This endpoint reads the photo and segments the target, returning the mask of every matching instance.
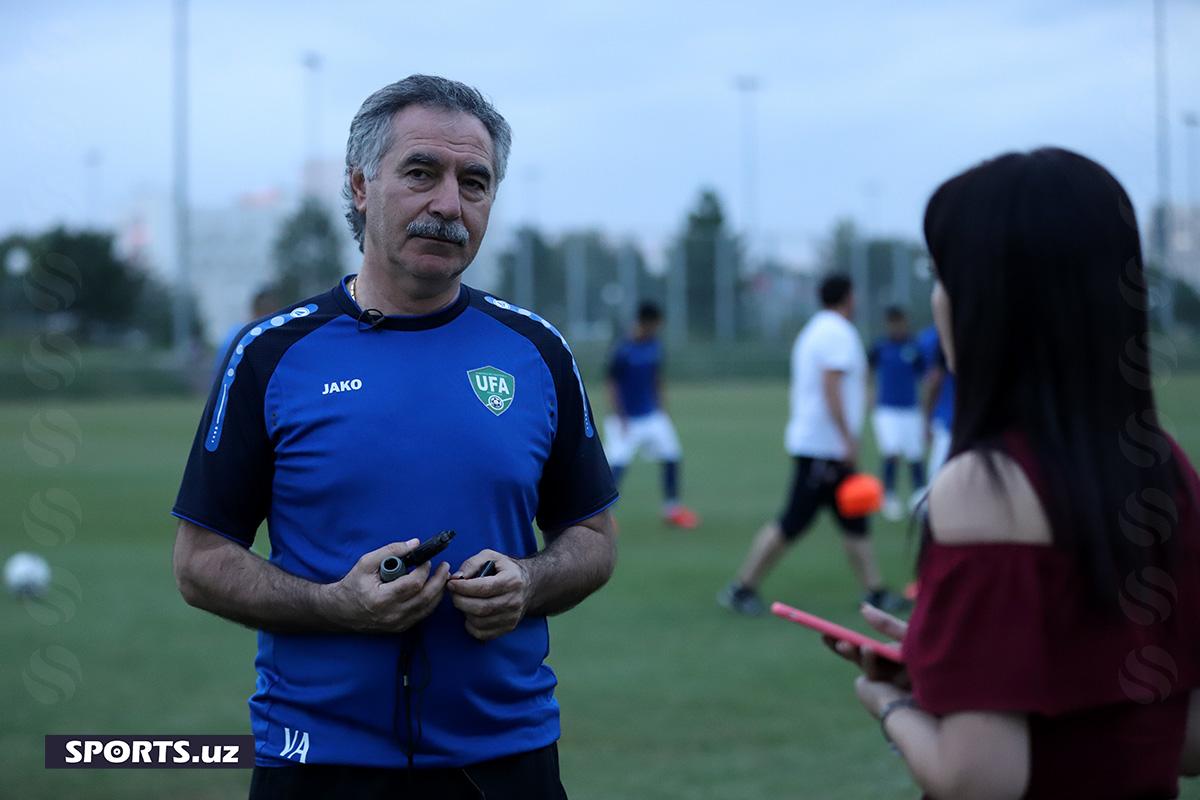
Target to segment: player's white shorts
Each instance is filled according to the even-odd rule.
[[[930,484],[946,460],[951,444],[951,433],[943,423],[934,420],[932,424],[932,439],[927,470]]]
[[[622,424],[620,418],[614,415],[606,416],[604,428],[605,435],[604,446],[610,464],[615,467],[625,467],[641,452],[649,459],[659,461],[675,461],[681,457],[681,447],[674,427],[668,415],[660,410],[647,415],[628,419]]]
[[[873,419],[876,441],[881,456],[886,457],[901,456],[910,462],[922,460],[923,454],[923,424],[920,412],[917,408],[908,409],[902,408],[879,407],[874,410]]]

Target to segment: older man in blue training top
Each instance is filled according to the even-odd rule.
[[[556,746],[560,731],[554,674],[544,661],[549,648],[546,616],[570,609],[605,582],[614,567],[615,543],[609,508],[617,495],[577,367],[563,337],[541,317],[460,282],[480,245],[511,145],[508,123],[477,91],[452,80],[414,75],[368,97],[351,124],[346,161],[347,217],[363,251],[361,270],[327,291],[249,324],[232,345],[203,415],[173,512],[180,519],[175,552],[176,579],[187,602],[259,630],[256,690],[249,703],[257,756],[251,798],[563,798]],[[457,533],[436,563],[420,565],[390,583],[380,579],[381,561],[404,555],[445,528]],[[269,561],[248,549],[265,518],[271,540]],[[539,550],[534,519],[547,543]]]

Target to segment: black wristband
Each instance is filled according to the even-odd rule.
[[[879,719],[881,731],[885,740],[894,751],[898,751],[894,742],[886,730],[886,722],[889,716],[897,710],[904,708],[909,708],[920,709],[914,697],[910,696],[901,697],[891,701],[886,704],[881,711]]]

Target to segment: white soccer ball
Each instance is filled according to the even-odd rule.
[[[47,561],[41,556],[27,552],[17,552],[5,562],[3,571],[5,586],[9,592],[20,597],[35,597],[43,595],[49,587],[51,576],[51,570]]]

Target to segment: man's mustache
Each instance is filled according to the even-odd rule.
[[[440,240],[458,245],[466,245],[469,240],[469,233],[464,224],[458,220],[447,221],[430,218],[415,220],[407,226],[406,231],[409,236],[415,236]]]

